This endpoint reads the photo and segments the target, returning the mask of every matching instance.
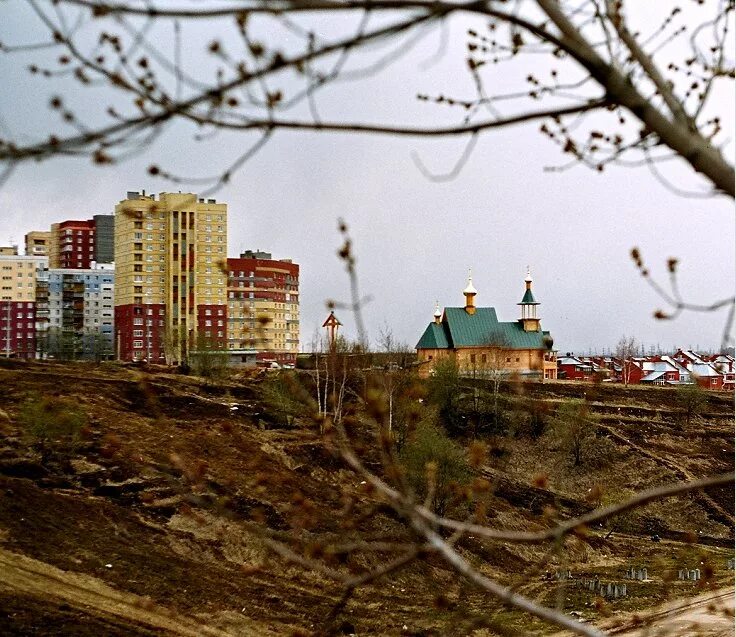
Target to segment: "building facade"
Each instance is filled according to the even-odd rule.
[[[295,365],[299,346],[299,266],[288,259],[274,260],[271,253],[256,251],[246,251],[237,258],[227,259],[228,279],[227,285],[228,307],[228,350],[235,351],[256,350],[258,363],[274,362],[280,364]]]
[[[51,230],[52,238],[49,250],[49,264],[51,269],[89,269],[94,259],[94,223],[91,219],[86,221],[69,220],[58,223],[52,224]]]
[[[52,231],[31,231],[25,235],[25,254],[28,256],[48,256],[50,244],[52,239]]]
[[[114,217],[110,215],[96,215],[90,220],[69,220],[52,224],[48,246],[49,266],[53,269],[90,269],[94,263],[111,263],[114,258]]]
[[[521,317],[515,322],[499,322],[494,307],[476,307],[475,300],[477,293],[470,276],[464,292],[465,307],[446,307],[443,312],[436,308],[433,322],[429,324],[416,347],[421,376],[429,376],[437,362],[448,357],[454,358],[462,374],[478,377],[509,377],[513,375],[528,379],[557,379],[556,352],[552,349],[553,341],[548,331],[541,331],[541,320],[537,314],[538,303],[532,292],[532,279],[528,273],[525,282],[525,293],[520,303]]]
[[[115,208],[114,256],[116,272],[115,299],[115,348],[118,358],[125,360],[145,360],[170,363],[187,361],[190,352],[205,349],[226,349],[227,311],[227,205],[212,199],[205,200],[192,193],[161,193],[158,197],[131,191]]]
[[[0,248],[0,355],[7,357],[36,358],[36,288],[38,275],[47,265],[47,257],[18,256],[17,247]]]
[[[98,264],[108,264],[114,262],[114,226],[115,219],[114,215],[93,215],[94,231],[94,261]]]
[[[81,270],[50,269],[43,272],[39,279],[37,290],[37,301],[40,307],[47,307],[47,321],[39,321],[38,338],[40,355],[63,360],[89,359],[102,360],[112,358],[114,339],[114,267],[110,264],[102,264],[94,268]]]

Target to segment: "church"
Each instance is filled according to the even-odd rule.
[[[537,309],[539,305],[532,292],[532,279],[528,270],[525,282],[525,291],[520,304],[520,319],[512,322],[499,322],[494,307],[476,307],[475,300],[477,293],[469,274],[467,286],[463,292],[465,299],[465,307],[447,307],[441,312],[437,303],[433,320],[427,327],[416,346],[420,375],[430,376],[437,361],[454,356],[462,375],[480,377],[517,376],[525,380],[557,379],[556,353],[553,349],[553,340],[548,331],[543,331]]]

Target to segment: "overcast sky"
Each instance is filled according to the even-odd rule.
[[[600,175],[580,166],[564,172],[546,172],[543,167],[565,163],[561,153],[531,124],[484,134],[457,178],[439,184],[421,174],[411,156],[416,153],[431,171],[448,171],[466,144],[462,139],[429,140],[372,136],[280,132],[214,197],[229,204],[229,254],[236,257],[242,249],[270,250],[276,258],[291,258],[301,266],[301,344],[306,345],[327,314],[326,299],[348,300],[348,280],[335,254],[340,244],[336,219],[346,219],[354,241],[362,293],[373,297],[364,314],[372,338],[385,323],[401,341],[414,345],[432,316],[436,299],[443,306],[462,306],[468,268],[472,268],[478,305],[495,306],[500,320],[516,320],[527,265],[531,267],[543,328],[550,330],[560,351],[612,348],[623,333],[632,335],[648,345],[718,347],[725,319],[725,314],[685,314],[673,322],[654,321],[652,314],[662,304],[630,263],[629,250],[637,245],[655,276],[665,279],[667,257],[679,257],[682,295],[695,302],[710,302],[734,293],[734,204],[726,198],[684,198],[663,187],[646,168],[612,167]],[[146,166],[155,162],[181,174],[212,175],[255,138],[229,133],[195,143],[191,127],[171,126],[149,150],[118,165],[100,168],[83,159],[62,159],[21,166],[0,190],[0,243],[21,242],[26,231],[47,228],[52,222],[110,212],[129,189],[157,192],[180,189],[148,176]],[[437,36],[427,38],[376,78],[338,86],[317,97],[322,117],[354,121],[426,123],[458,122],[459,114],[437,105],[416,102],[416,93],[472,95],[472,82],[464,69],[465,21],[455,20],[448,31],[450,44],[441,60],[427,69],[423,63],[437,51]],[[49,95],[59,92],[84,113],[102,93],[77,89],[64,78],[50,82],[24,72],[29,59],[0,56],[0,116],[5,134],[45,132],[57,120],[47,107]],[[20,0],[9,0],[0,10],[0,41],[10,44],[32,41],[39,28]],[[204,24],[188,34],[188,55],[196,66],[218,27]],[[665,172],[682,189],[701,186],[687,166],[672,163]],[[522,66],[499,66],[495,86],[506,86],[506,74],[530,72]],[[733,95],[725,91],[720,102],[723,117],[732,118]],[[355,335],[352,317],[345,311],[338,313],[348,336]],[[544,72],[546,61],[535,57],[533,72]],[[733,161],[733,144],[728,145],[729,161]]]

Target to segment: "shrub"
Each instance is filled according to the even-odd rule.
[[[289,426],[293,424],[295,418],[309,413],[308,403],[309,397],[305,390],[300,384],[295,373],[279,372],[270,374],[260,387],[261,395],[264,402],[275,422]]]
[[[229,356],[227,351],[205,350],[190,353],[189,369],[192,374],[208,379],[219,379],[227,376]]]
[[[400,459],[409,483],[420,499],[426,498],[429,486],[428,473],[433,474],[434,490],[430,505],[439,515],[444,515],[453,498],[453,493],[469,482],[471,473],[463,449],[447,437],[443,430],[431,420],[423,420],[417,427],[413,435],[401,451]]]
[[[19,420],[24,429],[27,436],[40,450],[42,463],[46,463],[53,459],[65,462],[75,451],[79,442],[81,433],[87,422],[87,416],[73,400],[65,398],[31,396],[23,405],[19,416]]]
[[[706,405],[707,399],[705,392],[696,382],[694,382],[678,387],[676,395],[676,401],[682,410],[682,418],[689,427],[692,418],[700,414]]]
[[[595,440],[595,423],[584,401],[571,400],[562,403],[555,414],[553,432],[559,442],[562,451],[570,456],[575,467],[583,463],[584,458]]]

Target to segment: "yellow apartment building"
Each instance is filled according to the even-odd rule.
[[[53,235],[51,231],[30,231],[25,236],[25,254],[28,256],[48,256],[51,242]]]
[[[299,346],[299,266],[289,259],[275,260],[269,252],[250,251],[242,252],[239,258],[227,259],[228,277],[228,349],[232,352],[242,350],[255,350],[257,363],[275,362],[284,365],[295,365]]]
[[[8,357],[34,358],[36,354],[36,286],[39,275],[47,265],[46,257],[20,256],[16,246],[11,247],[0,247],[0,355]]]
[[[195,193],[160,193],[158,197],[131,191],[115,208],[115,308],[116,352],[119,359],[182,362],[188,360],[188,353],[203,348],[226,349],[227,311],[227,205],[212,199],[199,198]]]

